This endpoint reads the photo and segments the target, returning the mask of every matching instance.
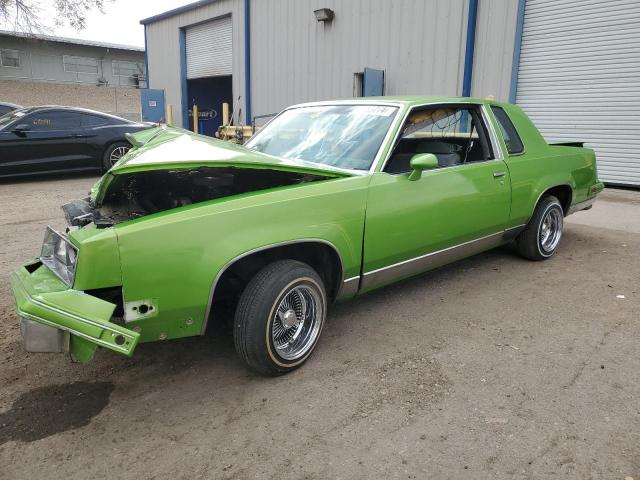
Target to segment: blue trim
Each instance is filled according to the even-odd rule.
[[[526,0],[519,0],[514,43],[514,48],[512,62],[512,66],[510,86],[509,102],[515,104],[517,95],[517,87],[521,49],[522,37],[525,13]]]
[[[462,94],[463,97],[471,97],[471,91],[475,43],[478,0],[469,0],[469,5],[467,25],[467,30],[464,67]]]
[[[179,33],[180,66],[181,92],[182,125],[183,128],[188,129],[189,125],[188,108],[189,110],[188,99],[187,70],[186,55],[186,28],[180,28]]]
[[[145,51],[144,49],[145,56],[145,60],[146,80],[147,88],[150,88],[150,77],[149,72],[148,55],[147,34],[146,26],[144,26],[144,43]]]
[[[251,58],[250,45],[251,39],[250,30],[250,14],[251,0],[244,0],[244,46],[245,56],[244,60],[245,74],[245,125],[252,125],[251,110]]]
[[[153,22],[171,17],[200,7],[206,6],[219,0],[200,0],[162,13],[140,20],[140,24],[145,25]]]

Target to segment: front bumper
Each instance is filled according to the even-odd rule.
[[[35,262],[24,266],[12,273],[11,280],[12,288],[16,303],[18,315],[23,318],[70,333],[69,351],[79,361],[90,361],[96,348],[100,346],[131,357],[139,339],[140,334],[110,322],[115,305],[80,291],[72,290],[44,265]]]

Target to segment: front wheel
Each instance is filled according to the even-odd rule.
[[[237,353],[249,367],[265,375],[275,376],[294,370],[308,359],[317,344],[326,318],[327,300],[325,288],[319,275],[305,263],[293,260],[281,260],[268,265],[256,274],[246,287],[239,300],[234,321],[234,341]]]
[[[128,142],[117,142],[108,146],[104,153],[103,158],[103,166],[105,171],[109,170],[116,163],[130,150],[131,146]]]
[[[562,206],[559,201],[555,196],[550,195],[541,199],[537,206],[531,219],[524,230],[516,240],[516,245],[519,253],[527,259],[537,261],[546,259],[552,256],[556,251],[562,236],[564,212]]]

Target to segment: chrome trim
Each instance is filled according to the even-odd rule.
[[[527,152],[526,146],[522,137],[513,123],[509,115],[504,108],[499,105],[492,104],[486,105],[488,113],[490,111],[491,116],[497,124],[499,122],[493,111],[493,107],[499,108],[503,110],[513,125],[523,146],[523,151],[519,152],[513,154],[509,153],[504,140],[504,135],[500,134],[501,141],[500,145],[504,146],[504,152],[508,158],[515,157],[523,155]],[[497,138],[497,132],[496,135]]]
[[[491,159],[489,160],[474,162],[465,163],[454,165],[435,168],[430,170],[426,170],[422,172],[422,176],[427,175],[432,172],[439,172],[444,170],[455,169],[463,167],[467,167],[475,165],[484,164],[489,164],[489,162],[501,162],[502,167],[505,165],[504,160],[498,159]],[[410,172],[397,173],[379,172],[387,175],[394,176],[407,176]]]
[[[368,289],[375,288],[392,282],[396,280],[418,274],[475,254],[498,246],[504,243],[504,231],[495,233],[423,255],[364,273],[362,283],[362,289]]]
[[[480,104],[482,108],[480,108],[482,117],[489,134],[489,141],[491,142],[493,154],[495,159],[504,160],[504,152],[498,140],[497,133],[488,111],[489,107],[485,104]]]
[[[496,178],[500,178],[505,176],[506,174],[506,172],[505,171],[501,171],[499,172],[493,172],[493,177]]]
[[[356,295],[359,288],[360,280],[360,275],[352,277],[343,281],[341,286],[336,296],[336,299],[343,299],[350,298]]]
[[[592,207],[595,202],[596,198],[596,196],[581,202],[579,202],[575,204],[570,206],[566,215],[569,215],[589,208]]]
[[[271,244],[249,250],[233,258],[223,265],[216,275],[212,283],[200,335],[204,335],[207,327],[209,317],[211,312],[212,302],[216,286],[223,273],[232,265],[243,258],[255,253],[277,247],[301,243],[322,243],[332,248],[336,253],[340,262],[341,272],[340,284],[343,284],[344,274],[344,263],[339,251],[336,246],[327,240],[316,238],[305,238],[301,239],[292,240]]]
[[[517,238],[519,234],[523,231],[526,226],[526,224],[522,224],[516,226],[507,228],[504,232],[504,239],[505,243],[511,242]]]
[[[546,209],[538,226],[537,233],[538,242],[537,244],[538,250],[542,256],[548,257],[554,253],[562,237],[563,225],[563,219],[564,213],[558,203],[551,203]],[[559,209],[553,207],[560,207]]]
[[[488,121],[487,114],[485,110],[487,104],[475,102],[440,102],[432,102],[416,105],[410,105],[402,118],[401,127],[410,113],[415,109],[431,106],[444,105],[467,106],[473,106],[480,107],[481,115],[486,127],[489,132],[489,141],[491,141],[494,158],[484,161],[499,160],[504,160],[504,156],[501,148],[496,149],[496,136],[492,123]],[[370,170],[371,173],[376,172],[383,172],[390,157],[401,132],[400,128],[398,128],[385,158],[380,168],[376,169],[377,163],[376,161]],[[390,128],[391,132],[395,128]],[[443,167],[436,170],[449,167]],[[385,136],[385,141],[388,139]],[[407,175],[405,173],[401,175]]]
[[[516,226],[507,228],[505,231],[505,235],[509,233],[513,230],[518,230],[523,228],[526,227],[527,224],[521,224]]]
[[[16,279],[17,283],[30,302],[35,304],[46,310],[68,317],[72,318],[78,321],[107,331],[115,335],[121,335],[131,341],[135,341],[135,336],[126,332],[123,332],[113,328],[108,325],[97,323],[91,320],[42,302],[36,298],[30,295],[20,279]],[[94,343],[129,354],[129,350],[116,344],[112,344],[99,338],[93,337],[84,333],[56,323],[36,315],[26,312],[17,306],[16,309],[19,316],[30,320],[34,320],[52,327],[72,333]],[[78,291],[79,293],[84,294],[84,292]]]
[[[62,325],[57,324],[41,317],[25,312],[20,309],[17,309],[18,315],[24,319],[31,320],[65,331],[91,342],[105,347],[109,349],[116,350],[125,354],[129,355],[129,350],[121,347],[116,344],[109,343],[99,338],[89,336],[80,331],[74,330]],[[119,336],[122,333],[118,332]]]

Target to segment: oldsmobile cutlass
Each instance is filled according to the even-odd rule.
[[[48,228],[40,256],[16,270],[11,280],[28,351],[69,351],[76,360],[89,362],[98,346],[130,357],[140,342],[162,341],[198,335],[219,327],[231,308],[236,351],[247,365],[267,376],[290,372],[308,359],[318,343],[331,301],[343,300],[512,241],[522,256],[533,261],[550,259],[560,246],[565,216],[591,206],[604,184],[598,181],[594,151],[577,145],[549,145],[519,107],[497,101],[466,98],[382,97],[296,105],[283,111],[243,147],[173,128],[159,127],[130,135],[133,148],[98,181],[88,197],[63,206],[69,227],[63,234]]]

